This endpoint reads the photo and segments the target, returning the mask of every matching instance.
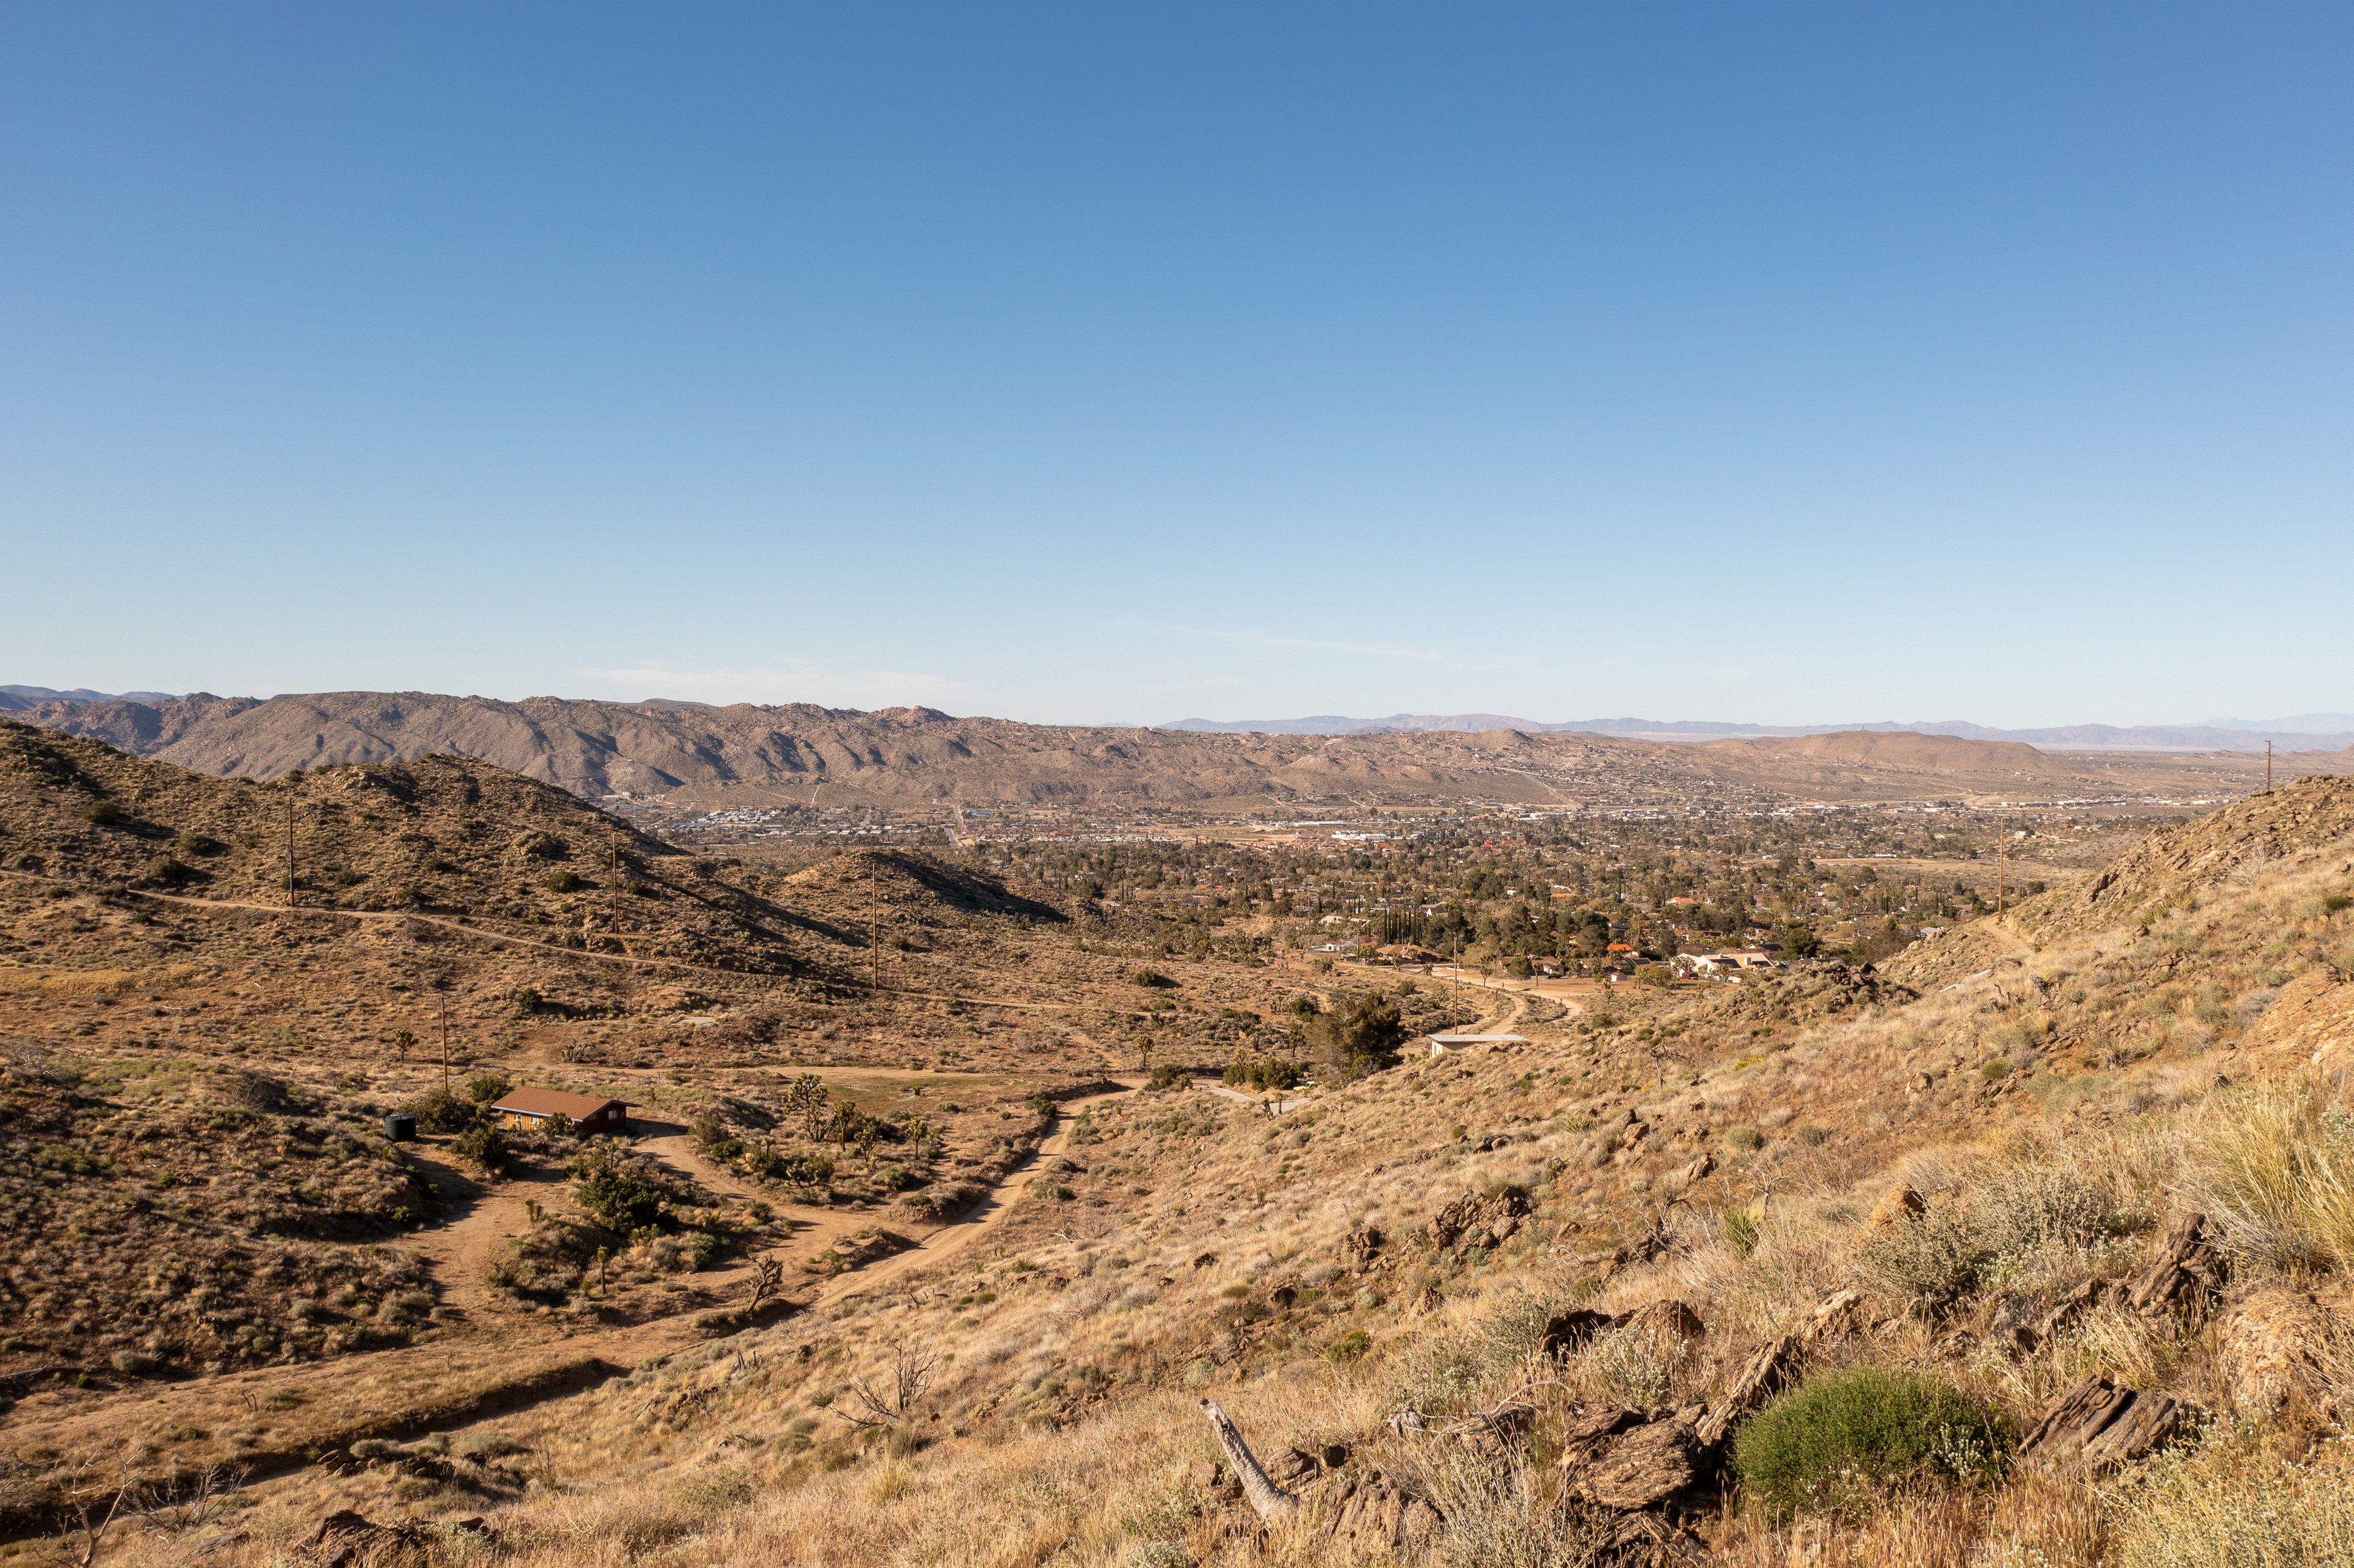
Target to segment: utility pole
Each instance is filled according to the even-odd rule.
[[[879,917],[871,923],[870,941],[872,968],[871,993],[877,997],[881,995],[879,981],[880,949],[879,934]]]
[[[292,789],[290,784],[287,798],[287,906],[291,909],[296,906],[295,810]]]
[[[1997,910],[1998,921],[2002,917],[2004,903],[2004,876],[2006,840],[1999,836],[1998,842],[1998,904]]]

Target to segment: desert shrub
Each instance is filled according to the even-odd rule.
[[[1775,1400],[1739,1430],[1733,1462],[1750,1493],[1777,1523],[1800,1513],[1853,1516],[1867,1513],[1892,1488],[1936,1481],[1983,1486],[2000,1478],[2015,1439],[2007,1422],[1947,1383],[1909,1371],[1882,1366],[1862,1366],[1815,1377]]]
[[[175,847],[180,853],[194,856],[207,856],[219,853],[225,846],[219,842],[205,834],[191,830],[181,832],[175,841]]]
[[[169,885],[175,885],[185,882],[193,874],[190,867],[173,856],[160,855],[150,860],[143,870],[144,880]]]
[[[1737,1125],[1727,1129],[1724,1135],[1724,1140],[1729,1147],[1740,1151],[1755,1151],[1763,1147],[1764,1137],[1755,1128],[1745,1125]]]
[[[1560,1308],[1550,1296],[1522,1289],[1509,1295],[1481,1320],[1478,1343],[1480,1360],[1489,1368],[1499,1371],[1515,1366],[1537,1353],[1542,1345],[1545,1325]]]
[[[451,1148],[452,1153],[487,1172],[496,1171],[503,1167],[512,1153],[512,1148],[504,1132],[495,1126],[475,1125],[453,1139]]]
[[[583,885],[583,879],[575,872],[566,867],[552,873],[542,879],[542,886],[549,892],[558,894],[568,894],[578,890]]]
[[[1941,1303],[1967,1293],[1977,1286],[1981,1270],[1993,1255],[1983,1237],[1968,1221],[1946,1211],[1935,1211],[1917,1220],[1902,1220],[1878,1228],[1856,1252],[1857,1272],[1866,1282],[1893,1294]]]
[[[1333,1365],[1346,1365],[1360,1360],[1370,1350],[1372,1341],[1369,1334],[1364,1330],[1352,1330],[1326,1348],[1325,1355]]]
[[[1174,987],[1176,982],[1162,972],[1148,968],[1137,969],[1131,977],[1131,983],[1142,988],[1154,989],[1165,989]]]
[[[437,1132],[454,1132],[473,1126],[477,1118],[478,1107],[473,1101],[458,1094],[447,1086],[439,1086],[409,1102],[402,1108],[417,1118],[419,1128]]]
[[[573,1160],[567,1169],[578,1183],[577,1193],[580,1204],[610,1230],[628,1234],[654,1224],[665,1202],[674,1196],[669,1185],[649,1178],[643,1171],[617,1160],[603,1149],[593,1149]]]
[[[84,808],[80,814],[84,821],[94,825],[106,826],[116,824],[123,820],[123,813],[111,800],[99,800]]]
[[[1972,1200],[1972,1219],[1986,1245],[1995,1254],[2021,1256],[2056,1242],[2085,1246],[2116,1228],[2113,1205],[2105,1191],[2069,1171],[2046,1168],[2025,1168],[2008,1171],[1987,1184]]]
[[[272,1114],[286,1111],[291,1102],[285,1083],[267,1075],[250,1071],[234,1070],[224,1074],[217,1079],[219,1091],[224,1099],[249,1109]]]
[[[468,1091],[473,1102],[480,1106],[491,1104],[507,1093],[513,1084],[503,1073],[486,1073],[476,1076],[469,1081]]]
[[[725,1124],[706,1113],[691,1118],[689,1131],[702,1152],[712,1159],[723,1161],[735,1159],[745,1152],[744,1145],[730,1135]]]
[[[2343,1272],[2354,1269],[2354,1114],[2322,1085],[2309,1079],[2271,1084],[2209,1100],[2187,1138],[2180,1192],[2188,1205],[2206,1213],[2220,1229],[2225,1246],[2243,1258],[2283,1268],[2319,1265]]]
[[[1788,1139],[1804,1148],[1818,1148],[1828,1140],[1829,1135],[1825,1128],[1809,1122],[1799,1122],[1790,1127],[1787,1133]]]

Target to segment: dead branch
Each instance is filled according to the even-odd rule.
[[[862,1378],[853,1377],[849,1392],[863,1408],[860,1412],[837,1411],[851,1425],[875,1430],[898,1425],[909,1418],[928,1388],[938,1359],[932,1352],[900,1343],[895,1347],[892,1384],[880,1393]]]
[[[1297,1498],[1275,1486],[1255,1458],[1235,1425],[1215,1403],[1204,1398],[1201,1404],[1215,1437],[1242,1486],[1248,1500],[1262,1520],[1269,1525],[1296,1517],[1301,1505]]]

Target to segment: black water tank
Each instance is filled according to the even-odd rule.
[[[398,1141],[413,1139],[416,1135],[416,1118],[411,1113],[388,1113],[384,1118],[384,1131],[388,1140]]]

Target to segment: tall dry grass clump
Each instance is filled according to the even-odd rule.
[[[2339,1089],[2306,1077],[2263,1084],[2213,1097],[2192,1119],[2183,1134],[2177,1192],[2185,1205],[2206,1213],[2221,1231],[2225,1246],[2247,1262],[2273,1268],[2320,1267],[2354,1274],[2354,1118]]]
[[[2354,1488],[2344,1469],[2300,1466],[2251,1454],[2240,1444],[2219,1438],[2196,1450],[2161,1457],[2127,1481],[2113,1502],[2120,1533],[2106,1561],[2117,1568],[2338,1568],[2354,1563]]]

